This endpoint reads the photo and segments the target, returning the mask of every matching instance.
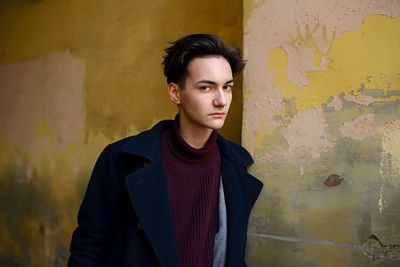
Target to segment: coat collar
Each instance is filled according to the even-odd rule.
[[[143,132],[139,134],[126,143],[121,149],[122,152],[142,157],[152,161],[160,156],[160,142],[161,136],[163,131],[172,125],[173,120],[164,120],[155,125],[152,129]],[[249,154],[242,148],[236,145],[231,142],[226,140],[219,134],[218,135],[217,140],[220,150],[224,156],[228,158],[234,163],[242,167],[248,166],[253,163],[253,160]]]
[[[169,127],[172,126],[172,120],[165,120],[158,123],[151,129],[143,132],[131,138],[126,144],[121,147],[122,152],[142,157],[152,161],[159,157],[160,157],[160,143],[162,132]]]

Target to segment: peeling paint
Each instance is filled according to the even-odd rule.
[[[378,127],[374,120],[374,114],[371,113],[357,117],[354,121],[348,122],[344,122],[342,127],[338,128],[343,136],[352,138],[356,140],[362,140],[368,137],[377,137],[383,131],[383,127]]]
[[[341,184],[344,179],[345,178],[341,178],[339,175],[333,174],[329,175],[324,181],[324,183],[327,187],[331,187],[336,186]]]
[[[287,73],[289,66],[288,55],[288,51],[280,47],[272,49],[268,52],[268,67],[276,74],[273,80],[275,85],[280,88],[285,98],[295,98],[297,110],[301,110],[319,107],[328,100],[330,96],[337,95],[343,92],[347,94],[358,89],[361,84],[367,84],[373,88],[386,88],[388,81],[382,78],[368,84],[367,73],[363,69],[368,69],[369,74],[376,76],[383,73],[386,78],[395,81],[399,80],[390,72],[397,72],[396,68],[400,70],[400,52],[396,48],[396,44],[400,42],[400,36],[390,34],[399,28],[400,18],[392,18],[381,16],[369,16],[365,21],[359,32],[346,32],[338,39],[334,43],[330,52],[329,52],[333,59],[326,71],[310,72],[308,74],[309,81],[306,85],[299,87],[288,78]],[[377,24],[381,29],[387,29],[387,32],[376,31],[371,34],[366,35],[362,34],[369,29],[375,30]],[[382,45],[380,39],[383,38],[389,40],[384,49],[376,50],[375,47]],[[391,96],[391,100],[382,97],[379,101],[394,101],[398,99],[398,96]],[[364,59],[364,68],[359,68],[358,64],[360,58]],[[353,43],[350,50],[346,49],[348,43]],[[385,33],[388,36],[380,36]],[[380,63],[377,67],[376,61]],[[324,88],[323,92],[319,88]],[[388,53],[391,57],[387,58]],[[364,46],[367,42],[368,46]],[[385,61],[381,60],[385,57]]]
[[[292,119],[290,124],[287,128],[282,130],[282,134],[286,139],[289,145],[287,152],[286,152],[289,158],[302,158],[307,155],[314,159],[318,158],[321,152],[325,151],[334,146],[334,138],[330,136],[325,132],[325,128],[328,126],[323,115],[322,109],[313,109],[300,112]]]
[[[373,96],[357,95],[347,95],[343,98],[348,102],[353,102],[358,104],[367,106],[376,101],[377,101],[376,98],[372,97]]]
[[[324,64],[314,64],[314,53],[319,52],[326,56],[333,41],[341,36],[346,31],[358,31],[362,24],[365,17],[374,14],[384,14],[392,17],[400,15],[400,2],[389,0],[377,2],[372,0],[354,1],[338,1],[320,2],[309,0],[299,2],[292,0],[282,0],[280,1],[267,1],[262,4],[253,7],[253,3],[246,2],[249,16],[246,20],[245,29],[245,54],[252,53],[261,57],[249,62],[249,66],[261,67],[259,71],[265,71],[266,65],[260,62],[266,58],[262,54],[276,47],[281,47],[289,52],[287,77],[292,83],[301,87],[308,84],[307,72],[323,70],[328,61]],[[316,65],[324,66],[317,69]],[[285,16],[281,15],[284,10]],[[252,76],[257,74],[248,73]]]
[[[342,108],[343,102],[339,97],[335,95],[335,97],[334,95],[332,101],[330,101],[327,105],[328,107],[332,107],[335,111],[340,111]]]
[[[249,170],[264,181],[264,190],[253,211],[249,225],[248,262],[250,266],[376,266],[363,253],[359,246],[372,231],[386,244],[398,244],[400,237],[399,160],[400,145],[398,141],[400,112],[400,34],[400,2],[395,0],[377,1],[368,0],[352,1],[335,0],[326,2],[317,1],[273,0],[254,2],[250,0],[244,2],[245,23],[244,52],[248,62],[244,78],[244,120],[243,142],[255,158],[255,163]],[[385,261],[385,266],[396,266],[393,262]]]
[[[382,214],[384,210],[386,202],[384,199],[383,186],[381,185],[379,192],[379,199],[378,203],[379,213]]]
[[[387,181],[396,188],[400,188],[400,119],[389,122],[386,124],[386,128],[383,134],[381,139],[382,143],[382,158],[380,164],[381,168],[380,171],[383,179]]]
[[[372,261],[376,261],[384,259],[389,259],[396,262],[400,260],[400,245],[383,245],[377,237],[373,235],[371,235],[362,245],[362,250],[365,256],[366,256]]]

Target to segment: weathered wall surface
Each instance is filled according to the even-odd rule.
[[[222,0],[216,6],[213,1],[172,1],[155,0],[150,3],[143,1],[71,1],[49,0],[36,1],[20,0],[16,1],[0,1],[0,266],[65,266],[71,234],[76,225],[76,216],[95,160],[105,145],[119,138],[134,134],[150,127],[157,121],[175,116],[176,108],[168,99],[161,66],[163,50],[173,40],[185,34],[197,32],[208,32],[220,35],[231,44],[242,47],[242,2]],[[234,141],[240,142],[241,114],[241,82],[239,78],[232,111],[223,134]]]
[[[400,264],[400,247],[384,245],[400,245],[400,19],[400,2],[389,0],[378,1],[368,0],[349,1],[339,0],[322,1],[316,0],[278,0],[260,1],[244,0],[244,50],[248,63],[244,79],[244,113],[243,142],[255,157],[255,163],[250,172],[263,179],[265,187],[252,215],[249,232],[249,242],[247,254],[250,266],[375,266],[378,262],[382,266],[394,266]],[[364,243],[372,235],[376,236]],[[374,243],[379,248],[373,249]]]

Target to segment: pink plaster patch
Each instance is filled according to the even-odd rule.
[[[0,134],[8,144],[16,144],[28,152],[37,153],[51,141],[52,151],[58,151],[66,148],[68,142],[75,142],[79,141],[78,133],[84,130],[85,118],[85,111],[83,99],[83,94],[85,71],[85,65],[82,60],[73,56],[68,49],[60,52],[54,52],[42,58],[34,59],[29,61],[13,63],[0,67],[0,82],[1,86],[0,99],[0,121],[1,127]],[[37,128],[43,122],[54,135],[35,138]]]
[[[342,135],[342,136],[351,138],[360,141],[368,137],[375,137],[379,135],[385,128],[377,125],[374,120],[374,114],[370,113],[362,116],[357,117],[354,121],[346,122],[342,125],[339,129]]]
[[[329,126],[326,122],[321,108],[312,109],[303,111],[298,114],[292,119],[291,123],[287,128],[282,130],[282,134],[286,139],[289,147],[286,153],[288,157],[299,158],[303,158],[309,156],[313,159],[320,157],[320,153],[334,147],[334,137],[328,135],[324,130]]]

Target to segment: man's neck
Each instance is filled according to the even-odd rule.
[[[198,127],[190,127],[193,125],[186,125],[184,121],[180,118],[180,124],[179,131],[181,136],[187,144],[194,148],[199,149],[203,148],[204,146],[207,142],[213,130],[208,128]]]

